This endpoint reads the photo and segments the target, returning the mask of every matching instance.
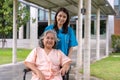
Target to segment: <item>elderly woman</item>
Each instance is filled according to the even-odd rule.
[[[26,59],[24,63],[26,66],[27,67],[31,69],[32,71],[32,79],[30,80],[63,80],[62,78],[63,74],[64,76],[66,72],[68,72],[70,66],[71,60],[70,58],[69,58],[60,50],[55,49],[55,45],[57,41],[57,39],[56,32],[52,30],[47,30],[49,31],[44,32],[42,36],[40,37],[40,41],[39,43],[40,47],[34,48],[30,53]],[[59,67],[62,66],[62,68]]]

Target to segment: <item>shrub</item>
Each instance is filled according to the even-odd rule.
[[[120,35],[113,35],[111,36],[112,38],[112,47],[114,50],[114,52],[120,52]]]

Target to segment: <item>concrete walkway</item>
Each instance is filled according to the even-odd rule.
[[[0,65],[0,80],[23,80],[23,73],[24,75],[23,70],[25,67],[23,64],[23,62],[21,62],[14,64],[10,64]],[[76,54],[77,56],[76,52],[77,53],[75,50],[73,54],[74,54],[72,57],[73,62],[72,62],[70,74],[70,79],[68,80],[77,80],[75,78],[75,74],[76,68],[75,70],[76,62]],[[29,72],[28,74],[27,72],[27,76],[26,80],[30,80],[31,76],[31,72]],[[91,79],[89,80],[101,80],[96,78],[94,78],[96,77],[91,77]],[[91,59],[93,62],[95,55],[93,54],[90,55],[93,56]],[[83,80],[82,77],[81,73],[80,75],[80,79],[78,80]]]

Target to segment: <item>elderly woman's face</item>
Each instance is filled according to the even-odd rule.
[[[48,34],[44,37],[43,42],[45,48],[52,48],[54,46],[55,42],[55,35],[52,33],[46,33]]]

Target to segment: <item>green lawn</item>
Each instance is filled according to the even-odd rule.
[[[0,47],[0,66],[1,64],[12,63],[12,49],[8,48],[2,49]],[[31,50],[29,49],[17,49],[17,61],[20,62],[18,61],[23,61],[27,56]]]
[[[108,57],[96,62],[92,64],[91,65],[91,75],[94,76],[95,76],[104,80],[120,80],[120,53],[114,54],[116,53],[113,54]]]

